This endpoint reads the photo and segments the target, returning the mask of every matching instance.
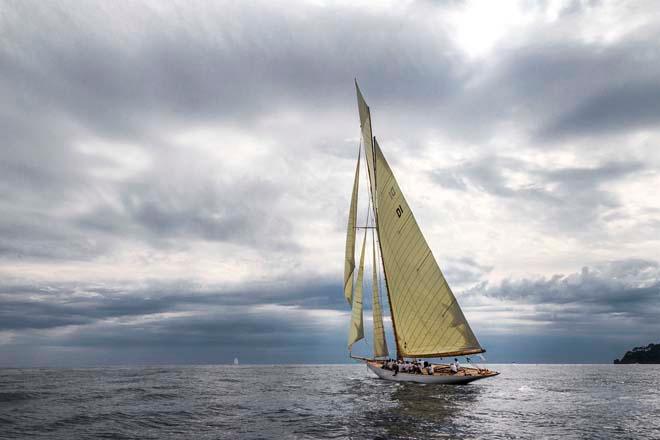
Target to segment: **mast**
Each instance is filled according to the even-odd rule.
[[[374,229],[371,230],[372,240],[372,298],[373,320],[373,347],[374,357],[380,357],[389,356],[389,353],[385,336],[382,314],[382,299],[380,293],[379,271],[376,256],[376,239]]]

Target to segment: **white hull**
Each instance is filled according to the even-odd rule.
[[[492,377],[500,373],[491,372],[491,374],[483,375],[451,375],[441,374],[427,375],[404,373],[400,372],[395,375],[393,371],[383,369],[368,362],[366,364],[368,368],[380,378],[386,380],[400,382],[411,382],[429,384],[451,384],[456,385],[465,384],[488,377]]]

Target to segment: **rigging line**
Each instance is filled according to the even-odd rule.
[[[366,169],[365,175],[367,176],[369,200],[368,204],[367,217],[364,227],[356,227],[365,230],[365,235],[368,233],[367,229],[372,229],[372,244],[375,248],[376,242],[374,236],[374,230],[377,229],[376,207],[375,200],[374,189],[371,184],[371,179],[375,179],[375,152],[372,148],[372,155],[374,167],[373,176],[369,169],[369,161],[365,160],[364,166]],[[382,299],[380,285],[380,265],[376,264],[377,267],[371,269],[376,271],[378,275],[377,286],[381,312],[381,321],[382,319],[383,302]],[[369,226],[369,222],[370,214],[373,214],[372,218],[373,220],[373,226]],[[369,282],[370,287],[373,289],[373,278]],[[364,144],[365,158],[368,153],[366,150],[366,144]],[[373,321],[372,326],[375,330],[375,321]],[[372,313],[374,306],[372,298]],[[365,337],[365,342],[369,345]],[[374,263],[372,260],[372,266]]]
[[[369,223],[371,203],[371,199],[369,198],[367,209],[366,219],[365,220],[365,224],[368,225]],[[363,276],[362,283],[362,288],[363,294],[362,303],[362,307],[364,307],[364,278]],[[361,339],[366,341],[366,338],[364,334],[364,317],[362,318],[363,328],[363,334]],[[363,241],[366,240],[367,233],[367,229],[364,229],[364,237]],[[361,268],[364,274],[364,266],[361,265]],[[362,259],[360,263],[363,263]],[[368,170],[367,168],[367,172],[368,174]],[[361,257],[363,256],[361,253]],[[359,341],[354,341],[357,342]]]
[[[382,282],[381,284],[382,276],[380,264],[377,264],[377,274],[379,299],[381,303],[381,305],[384,304],[382,294]],[[380,246],[378,246],[376,250],[377,257],[377,261],[382,261],[381,258],[382,258],[380,254]],[[388,307],[389,309],[389,304]]]
[[[382,289],[381,264],[376,263],[377,273],[378,294],[381,307],[381,316],[382,318],[384,308],[383,305],[384,305],[382,293]],[[382,258],[380,254],[380,246],[376,246],[376,252],[377,262],[381,262]],[[388,300],[388,310],[391,316],[392,312],[391,307]],[[378,242],[376,237],[374,239],[374,246]],[[384,330],[384,323],[383,328]],[[373,236],[373,230],[372,233]]]
[[[371,199],[369,199],[367,209],[367,213],[365,223],[367,225],[369,224],[369,220],[371,211]],[[365,226],[364,233],[365,240],[368,232]],[[364,304],[364,297],[363,299],[363,306]],[[363,278],[363,283],[364,283],[364,279]],[[364,284],[363,285],[363,290],[364,288]]]
[[[377,298],[379,302],[380,316],[380,321],[379,326],[386,354],[389,355],[389,350],[387,346],[387,341],[386,339],[384,326],[383,317],[384,306],[381,288],[380,271],[380,264],[378,263],[379,259],[375,259],[376,260],[371,263],[376,266],[372,268],[376,275],[376,280]],[[379,248],[377,245],[375,232],[372,229],[372,243],[375,257],[379,258],[377,248]],[[376,337],[375,332],[376,328],[376,324],[375,319],[373,324],[374,330],[374,337]],[[372,276],[372,285],[374,281]]]
[[[372,259],[371,263],[372,267],[371,287],[372,293],[372,314],[375,313],[376,306],[373,300],[373,290],[378,288],[378,284],[374,285],[374,279],[373,274],[377,273],[377,269],[375,265],[375,249],[376,243],[374,238],[375,234],[372,228]],[[372,326],[375,334],[376,325],[376,321],[374,318]],[[382,319],[382,306],[381,308],[381,321]]]

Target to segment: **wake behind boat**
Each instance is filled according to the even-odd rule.
[[[382,379],[405,382],[461,384],[500,374],[487,369],[446,365],[426,365],[422,369],[416,361],[411,369],[402,361],[406,358],[431,358],[475,355],[485,352],[472,331],[454,295],[446,281],[373,134],[370,111],[356,83],[356,87],[362,139],[356,167],[348,221],[345,258],[344,295],[352,309],[348,345],[351,358],[364,361],[369,369]],[[372,247],[372,261],[373,359],[354,357],[351,352],[354,343],[364,338],[363,313],[363,290],[366,242],[369,235]],[[396,345],[396,363],[383,360],[389,356],[382,317],[380,272],[381,264]],[[369,186],[368,208],[364,226],[357,226],[357,215],[360,169],[362,150],[365,157]],[[354,283],[356,230],[364,230],[357,276]]]

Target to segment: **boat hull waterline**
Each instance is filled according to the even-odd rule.
[[[393,371],[381,368],[379,364],[372,362],[366,362],[367,367],[380,378],[386,380],[400,382],[410,382],[428,384],[451,384],[455,385],[466,384],[478,380],[499,375],[499,372],[488,370],[481,370],[473,369],[465,370],[453,375],[443,374],[426,375],[418,374],[413,374],[400,372],[395,375]]]

